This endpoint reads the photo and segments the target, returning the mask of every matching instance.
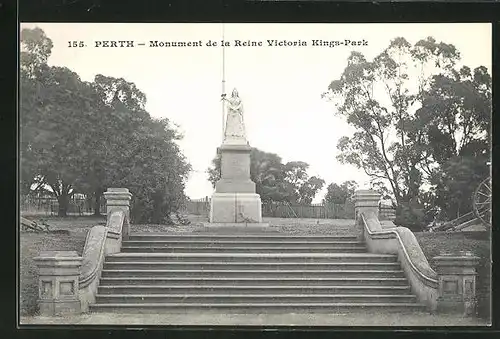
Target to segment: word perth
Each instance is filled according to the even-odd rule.
[[[259,41],[245,40],[221,41],[219,42],[210,40],[204,44],[202,41],[183,42],[155,41],[149,41],[149,47],[201,47],[205,45],[214,47],[221,46],[228,47],[232,46],[237,47],[299,47],[315,46],[322,47],[351,46],[368,46],[368,41],[364,39],[360,40],[353,40],[345,39],[343,40],[336,40],[332,41],[326,40],[312,40],[308,41],[298,40],[293,41],[291,40],[273,40]]]

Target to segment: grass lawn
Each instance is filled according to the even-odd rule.
[[[105,222],[105,218],[87,217],[62,218],[54,217],[44,217],[54,230],[68,230],[69,234],[56,234],[21,232],[20,237],[20,299],[21,315],[35,315],[37,311],[38,288],[37,283],[37,268],[33,260],[42,250],[73,250],[80,254],[82,253],[87,232],[92,226]],[[442,250],[456,252],[465,250],[472,251],[481,257],[477,287],[479,303],[478,311],[480,316],[485,319],[490,319],[490,243],[489,236],[483,232],[475,232],[439,233],[415,233],[418,240],[431,265],[433,264],[431,258],[438,255]],[[264,221],[275,227],[277,231],[299,235],[316,234],[355,235],[353,220],[347,220],[272,218],[265,218]],[[187,232],[199,229],[202,223],[207,221],[205,217],[195,216],[190,216],[191,225],[185,226],[150,225],[132,225],[132,232]]]
[[[477,271],[477,284],[476,288],[478,301],[478,314],[481,318],[490,319],[491,315],[491,297],[490,293],[491,285],[491,245],[489,232],[455,232],[451,233],[441,232],[434,233],[415,233],[417,239],[431,266],[433,266],[432,258],[439,255],[441,251],[457,252],[462,251],[471,251],[481,258]]]
[[[21,315],[32,315],[37,314],[38,310],[37,302],[38,294],[38,271],[33,258],[39,255],[42,250],[74,250],[81,256],[83,249],[87,232],[91,227],[105,221],[105,218],[85,217],[70,217],[66,218],[48,217],[44,217],[52,227],[51,230],[68,230],[70,234],[52,233],[42,233],[20,232],[20,311]],[[28,217],[32,220],[38,220],[34,217]]]

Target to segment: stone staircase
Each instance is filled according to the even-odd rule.
[[[209,309],[234,313],[251,312],[344,312],[363,309],[389,311],[425,311],[425,306],[417,301],[395,255],[368,254],[364,244],[354,237],[324,236],[297,236],[272,233],[231,235],[211,233],[167,234],[132,234],[122,245],[122,252],[106,257],[95,302],[90,307],[90,312],[173,312],[200,311]]]

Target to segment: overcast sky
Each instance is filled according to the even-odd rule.
[[[336,160],[336,143],[339,138],[353,132],[346,123],[334,115],[332,106],[320,97],[331,81],[338,78],[346,65],[346,59],[352,50],[361,51],[369,60],[385,49],[393,38],[402,36],[412,44],[429,36],[441,41],[455,45],[462,55],[462,63],[472,68],[482,65],[491,70],[491,24],[224,24],[225,41],[243,40],[263,41],[263,47],[225,47],[226,92],[230,93],[233,87],[237,87],[245,108],[245,120],[250,146],[280,155],[284,162],[295,160],[305,161],[310,164],[310,175],[318,175],[328,183],[355,180],[364,185],[369,182],[363,172],[351,166],[339,164]],[[39,23],[22,25],[22,27],[41,27],[54,44],[48,64],[67,67],[79,74],[84,81],[92,81],[97,74],[121,78],[134,83],[147,97],[146,109],[153,117],[166,117],[178,125],[185,136],[179,145],[194,168],[186,187],[188,196],[195,199],[211,195],[213,191],[205,172],[215,154],[222,137],[221,112],[222,49],[218,47],[206,47],[205,43],[211,40],[220,42],[223,30],[221,24],[84,24]],[[367,40],[368,46],[311,47],[311,40]],[[203,47],[148,47],[150,40],[167,41],[203,41]],[[135,48],[95,48],[95,40],[134,40]],[[307,41],[309,47],[267,47],[267,40]],[[68,41],[85,41],[86,48],[68,48]],[[323,188],[314,201],[321,201],[325,192]],[[146,46],[138,46],[142,41]]]

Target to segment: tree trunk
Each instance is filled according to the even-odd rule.
[[[153,194],[152,199],[153,209],[151,218],[151,222],[155,224],[162,224],[164,223],[163,202],[163,198],[161,192],[158,192],[158,191]]]
[[[100,210],[101,202],[100,204],[103,191],[99,189],[93,194],[95,195],[94,206],[94,211],[93,215],[96,216],[100,216],[102,215]]]
[[[67,212],[69,205],[69,196],[67,192],[63,191],[62,194],[57,197],[58,201],[58,206],[59,204],[58,211],[58,216],[61,217],[65,217],[67,216]]]

